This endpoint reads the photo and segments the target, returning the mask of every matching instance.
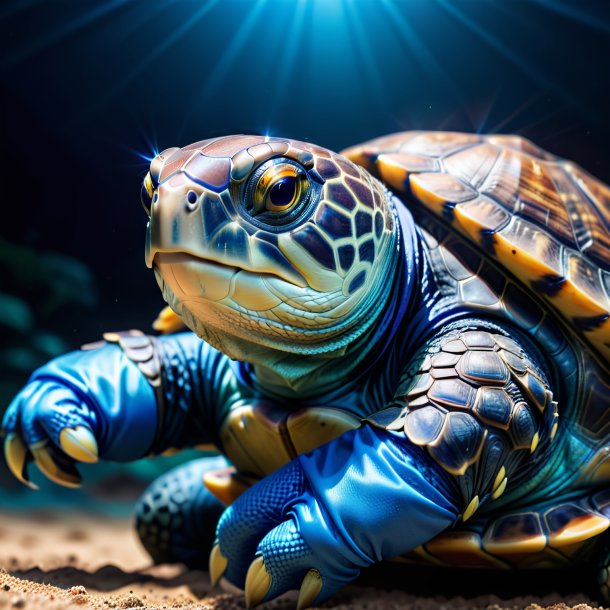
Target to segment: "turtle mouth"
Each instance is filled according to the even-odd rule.
[[[295,272],[293,276],[279,272],[264,270],[254,270],[238,266],[222,263],[218,261],[185,252],[157,252],[153,259],[153,266],[169,285],[174,285],[184,296],[202,298],[213,301],[220,301],[232,292],[237,276],[242,280],[270,280],[283,282],[303,288],[307,287],[305,280]]]
[[[280,270],[276,271],[267,269],[263,271],[251,267],[231,265],[209,258],[186,252],[157,252],[153,258],[153,266],[160,270],[164,265],[193,266],[200,266],[203,273],[209,272],[211,277],[219,275],[243,273],[255,277],[279,280],[291,284],[300,288],[307,288],[308,285],[303,276],[295,270],[290,273]]]

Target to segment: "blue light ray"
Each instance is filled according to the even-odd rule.
[[[119,34],[116,39],[122,41],[129,40],[129,37],[139,30],[149,27],[151,23],[159,18],[159,14],[164,12],[168,7],[176,5],[176,0],[155,0],[155,2],[151,2],[147,5],[147,9],[143,14],[141,8],[136,5],[131,5],[137,9],[137,17],[135,18],[121,20],[113,29],[113,34]]]
[[[174,30],[171,35],[158,45],[147,55],[130,70],[124,74],[122,78],[117,81],[112,88],[108,89],[105,94],[100,96],[94,104],[80,114],[76,121],[83,120],[119,94],[122,89],[127,85],[148,66],[182,38],[182,36],[196,25],[214,6],[218,4],[219,0],[210,0],[202,6],[179,27]]]
[[[436,80],[440,81],[457,101],[462,102],[463,98],[456,84],[447,73],[427,47],[417,32],[397,9],[392,0],[381,0],[380,4],[387,13],[390,18],[390,23],[399,31],[401,43],[408,48],[414,59],[418,62],[421,69],[425,72],[431,72]]]
[[[368,37],[364,27],[359,13],[356,6],[350,4],[345,13],[351,25],[350,31],[352,43],[356,51],[363,74],[365,78],[360,84],[363,89],[363,93],[370,96],[371,92],[371,84],[373,93],[372,98],[376,104],[383,112],[387,112],[387,105],[386,86],[381,79],[378,67],[373,61],[370,47],[367,43]]]
[[[541,117],[524,125],[511,129],[512,132],[517,134],[522,135],[527,132],[531,132],[535,128],[545,124],[545,123],[550,122],[555,118],[561,114],[561,110],[557,109],[551,112],[547,112]],[[551,135],[553,135],[559,132],[555,132]]]
[[[275,90],[269,105],[268,116],[267,132],[271,131],[271,123],[275,115],[278,108],[284,102],[286,86],[291,69],[294,68],[297,50],[301,41],[301,37],[305,18],[306,4],[303,0],[299,0],[295,6],[291,24],[286,37],[287,42],[284,47],[280,64],[275,76]]]
[[[436,0],[439,5],[481,39],[487,44],[507,59],[535,82],[542,82],[550,89],[559,95],[569,100],[572,104],[577,105],[577,100],[567,92],[565,88],[559,86],[555,83],[543,77],[544,74],[532,67],[530,63],[516,53],[489,32],[481,27],[456,6],[452,4],[447,0]]]
[[[551,132],[544,136],[537,138],[537,144],[541,145],[557,137],[562,136],[567,133],[572,132],[576,130],[581,127],[581,126],[576,123],[572,123],[563,127],[562,129]],[[517,133],[522,134],[524,130],[517,130]]]
[[[64,38],[109,13],[126,4],[129,0],[112,0],[94,9],[81,15],[77,18],[64,24],[56,29],[50,31],[45,35],[38,38],[35,43],[16,48],[13,52],[7,54],[2,62],[3,66],[10,66],[25,60],[46,48],[60,41]]]
[[[557,0],[531,0],[536,4],[550,11],[577,21],[591,28],[606,32],[610,32],[610,24],[606,21],[589,15],[584,12],[567,5]],[[607,7],[606,0],[599,4]]]
[[[514,120],[520,115],[531,108],[542,99],[543,95],[542,92],[526,100],[512,112],[504,117],[501,121],[493,125],[488,131],[488,133],[499,133],[503,128]]]
[[[134,115],[132,118],[132,124],[136,126],[143,144],[131,145],[120,139],[114,139],[102,132],[98,133],[93,136],[95,142],[103,143],[111,149],[119,149],[128,153],[131,162],[119,164],[121,166],[134,167],[138,169],[143,177],[149,167],[150,163],[160,151],[167,147],[159,146],[153,122],[149,121],[152,127],[146,128],[143,123],[141,115]]]
[[[473,125],[474,131],[478,134],[485,133],[487,122],[498,99],[498,90],[495,94],[486,100],[479,100],[480,105],[477,109],[475,104],[473,105],[469,114]]]
[[[179,131],[180,137],[196,110],[199,109],[206,99],[223,81],[227,76],[232,67],[239,52],[246,43],[250,33],[256,24],[261,11],[268,0],[258,0],[252,4],[252,7],[246,18],[242,21],[230,44],[224,52],[221,60],[207,78],[204,85],[197,94],[193,96],[194,100],[189,111],[185,113],[182,127]]]

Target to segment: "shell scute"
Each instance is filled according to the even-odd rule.
[[[348,150],[346,154],[378,175],[400,194],[412,197],[470,241],[538,296],[569,323],[574,334],[590,346],[606,371],[610,360],[610,237],[610,188],[574,164],[558,158],[518,136],[407,132],[376,140]],[[528,311],[509,298],[504,303],[517,324],[531,331],[539,311]],[[430,170],[431,162],[419,160],[424,170],[418,170],[413,158],[434,158],[435,170]]]
[[[470,331],[463,334],[463,340],[468,348],[477,348],[485,350],[486,349],[491,350],[495,348],[496,342],[494,338],[490,333],[482,331]]]
[[[448,272],[453,278],[459,282],[468,279],[474,275],[473,268],[468,263],[464,261],[457,249],[453,247],[456,243],[451,243],[440,249],[439,252],[443,259]],[[474,271],[478,270],[481,262],[480,259],[475,259],[474,266]]]
[[[509,428],[513,443],[514,449],[526,449],[531,447],[534,436],[538,430],[538,425],[531,411],[526,404],[522,402],[515,406],[513,412]]]
[[[477,349],[468,352],[461,358],[458,370],[461,377],[483,383],[495,385],[503,385],[507,383],[509,379],[509,370],[497,352],[491,351],[481,351]]]
[[[500,356],[506,363],[510,368],[513,371],[519,375],[525,373],[527,369],[527,365],[524,359],[520,357],[509,351],[502,349],[499,353]]]
[[[541,277],[549,275],[563,277],[563,246],[542,230],[529,222],[513,217],[510,223],[495,236],[495,254],[499,260],[507,268],[527,280],[536,281]]]
[[[554,547],[561,547],[599,535],[610,526],[610,520],[604,516],[596,512],[588,510],[581,506],[574,504],[563,504],[549,510],[544,516],[549,530],[549,544]]]
[[[440,352],[431,359],[431,365],[436,368],[450,367],[454,367],[459,361],[461,357],[459,354],[453,354],[444,352]]]
[[[503,228],[511,221],[511,215],[498,204],[488,198],[482,197],[478,197],[473,200],[457,205],[454,211],[455,218],[465,232],[477,243],[493,243],[490,237]]]
[[[547,544],[547,539],[542,527],[539,515],[533,512],[511,514],[500,518],[493,522],[483,537],[483,545],[486,550],[495,554],[506,555],[537,552],[545,548]]]
[[[496,427],[507,430],[513,407],[513,402],[509,396],[503,388],[485,387],[478,388],[478,394],[476,404],[474,408],[482,420]]]
[[[479,422],[470,413],[462,412],[449,412],[445,417],[445,422],[441,433],[433,444],[428,445],[429,454],[450,473],[460,475],[464,473],[471,464],[477,461],[485,439],[486,432]]]
[[[433,443],[437,438],[441,432],[446,416],[433,406],[427,406],[410,412],[407,416],[405,422],[405,432],[407,436],[414,444],[422,446]]]
[[[446,352],[453,353],[463,353],[467,351],[467,348],[463,341],[459,339],[455,339],[450,341],[449,341],[443,345],[442,350]]]
[[[461,180],[478,188],[487,177],[495,164],[500,153],[498,148],[486,142],[484,142],[476,146],[461,150],[446,157],[442,161],[444,169]]]
[[[475,389],[470,385],[455,377],[452,378],[435,380],[428,392],[428,398],[442,406],[449,407],[455,407],[467,409],[474,405],[476,393]]]
[[[400,152],[413,152],[433,157],[438,157],[448,155],[463,148],[481,142],[481,137],[475,134],[462,133],[458,132],[420,132],[400,146]]]
[[[419,174],[412,174],[409,179],[412,192],[419,198],[423,199],[431,207],[440,212],[448,207],[452,207],[454,204],[473,199],[477,194],[476,190],[466,184],[457,178],[449,174],[439,173],[423,173]]]
[[[476,532],[466,531],[452,531],[437,537],[425,545],[425,550],[445,565],[457,565],[474,568],[478,567],[485,568],[509,568],[509,565],[483,551],[481,538]]]
[[[521,152],[536,158],[544,160],[553,160],[554,156],[537,146],[528,139],[520,136],[508,135],[500,134],[502,135],[497,135],[487,136],[486,140],[491,143],[497,146],[510,149],[517,152]]]

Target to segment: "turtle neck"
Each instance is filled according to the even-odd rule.
[[[353,342],[338,350],[323,355],[309,356],[298,356],[291,354],[284,361],[274,362],[272,368],[259,364],[240,363],[240,377],[248,377],[248,382],[265,394],[287,399],[301,400],[334,392],[338,389],[356,385],[378,364],[390,355],[404,325],[404,320],[412,317],[420,301],[416,280],[422,261],[421,247],[411,214],[399,200],[392,198],[398,227],[396,243],[388,253],[394,257],[386,281],[391,288],[383,292],[383,301],[376,303],[379,313],[373,324]],[[303,374],[290,375],[291,368]]]

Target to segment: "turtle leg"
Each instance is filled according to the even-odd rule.
[[[209,457],[195,460],[174,468],[151,483],[136,504],[136,530],[144,547],[156,563],[185,563],[188,567],[207,569],[210,550],[214,541],[216,526],[225,506],[203,485],[203,476],[208,471],[226,468],[228,464],[223,457]]]

